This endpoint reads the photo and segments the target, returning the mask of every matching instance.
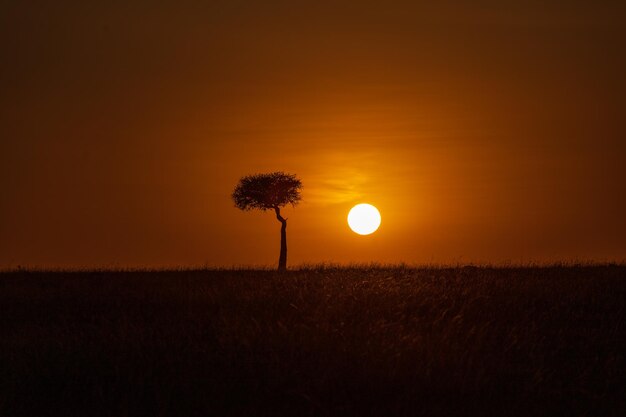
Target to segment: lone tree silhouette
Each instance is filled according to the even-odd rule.
[[[232,197],[236,207],[242,210],[247,211],[254,209],[258,209],[264,211],[274,209],[277,219],[281,224],[281,243],[278,270],[281,271],[286,269],[287,257],[287,248],[286,235],[287,219],[282,217],[280,212],[280,208],[288,204],[295,206],[301,199],[300,193],[302,186],[301,181],[293,174],[289,174],[282,172],[272,172],[274,173],[249,175],[241,178],[234,191]]]

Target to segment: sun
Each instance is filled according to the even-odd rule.
[[[362,235],[368,235],[376,231],[379,227],[381,223],[381,216],[377,208],[369,204],[358,204],[350,210],[347,220],[350,228],[356,233]]]

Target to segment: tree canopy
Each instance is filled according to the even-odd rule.
[[[232,197],[236,207],[242,210],[250,210],[255,209],[266,210],[279,208],[288,204],[295,205],[301,200],[300,192],[302,188],[302,183],[295,175],[282,172],[272,172],[274,173],[256,174],[242,177],[239,182],[234,191]]]

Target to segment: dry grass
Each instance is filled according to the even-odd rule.
[[[626,416],[626,311],[626,266],[563,266],[546,268],[308,268],[281,274],[270,271],[230,270],[219,271],[15,272],[0,274],[0,416],[115,416],[138,415],[167,416],[325,416],[414,415],[447,416],[477,415],[512,416]]]

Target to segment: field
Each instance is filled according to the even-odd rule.
[[[7,416],[394,416],[626,416],[626,266],[557,266],[517,268],[464,267],[460,268],[311,268],[281,273],[249,270],[45,272],[14,271],[0,274],[0,416]]]

